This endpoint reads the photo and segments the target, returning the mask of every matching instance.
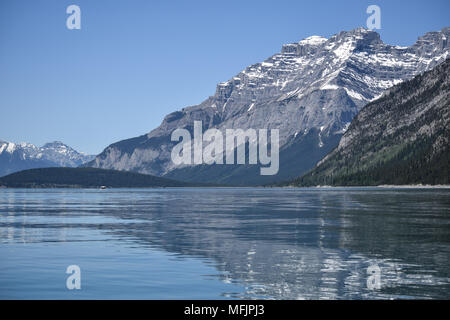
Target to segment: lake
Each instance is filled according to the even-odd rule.
[[[0,189],[0,299],[420,299],[450,299],[450,189],[352,188],[289,189],[241,188],[167,188],[159,189]],[[67,283],[67,266],[79,266],[81,289],[68,290]]]

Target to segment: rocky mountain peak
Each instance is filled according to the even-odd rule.
[[[291,167],[294,163],[283,163],[285,157],[296,163],[299,172],[312,167],[323,156],[335,146],[353,118],[363,106],[380,96],[387,89],[432,68],[447,58],[450,50],[444,39],[450,28],[445,28],[441,31],[429,33],[420,38],[416,44],[407,48],[384,44],[377,32],[362,28],[353,30],[341,32],[327,39],[319,36],[312,36],[298,42],[284,45],[281,51],[263,61],[249,66],[230,79],[217,85],[215,94],[196,106],[187,107],[168,115],[160,126],[146,135],[119,142],[108,147],[90,165],[95,167],[134,171],[157,175],[168,174],[178,168],[170,161],[170,151],[173,144],[170,140],[171,132],[178,127],[192,130],[194,121],[202,121],[205,130],[212,127],[222,131],[231,128],[279,129],[281,150],[280,179],[289,178],[283,175],[283,167]],[[191,178],[181,175],[177,169],[178,177],[173,173],[172,178]],[[288,158],[286,148],[292,152]],[[227,177],[234,177],[229,171]],[[214,177],[213,173],[206,178]]]
[[[75,167],[80,165],[93,159],[95,157],[78,152],[70,147],[59,141],[44,144],[42,147],[37,147],[33,144],[24,142],[16,144],[12,142],[0,141],[0,176],[22,170],[34,168],[56,166]]]
[[[450,40],[449,42],[450,34],[450,27],[445,27],[441,31],[429,32],[422,36],[418,38],[417,42],[412,46],[412,49],[419,53],[421,56],[430,57],[433,52],[437,52],[447,50],[450,48]]]
[[[50,147],[59,147],[63,146],[68,147],[67,145],[60,141],[52,141],[54,142],[50,142],[43,145],[43,148]]]

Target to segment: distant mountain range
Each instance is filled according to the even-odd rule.
[[[93,159],[95,156],[89,155],[79,152],[61,142],[56,141],[51,143],[47,143],[41,147],[36,147],[35,145],[28,143],[23,143],[17,144],[12,142],[8,142],[0,140],[0,176],[2,176],[19,171],[33,168],[54,167],[76,167]]]
[[[434,69],[390,89],[379,99],[365,106],[352,122],[336,149],[328,155],[309,173],[289,184],[299,186],[315,186],[319,185],[350,186],[373,185],[450,184],[450,58]]]
[[[221,185],[253,185],[274,184],[295,179],[313,169],[320,160],[320,166],[294,183],[300,185],[332,184],[347,185],[420,182],[443,183],[442,173],[448,173],[448,129],[448,100],[445,100],[449,80],[443,74],[448,62],[424,76],[417,76],[438,66],[450,56],[450,27],[437,32],[430,32],[421,37],[410,48],[383,44],[378,33],[363,28],[341,32],[329,38],[313,36],[296,43],[283,45],[281,51],[263,62],[248,67],[228,81],[217,85],[216,93],[197,106],[187,107],[166,116],[161,125],[148,134],[114,143],[97,156],[82,154],[60,142],[49,143],[41,147],[26,143],[17,144],[0,140],[0,176],[27,169],[51,167],[90,167],[134,172],[188,182]],[[280,162],[278,175],[262,177],[259,165],[175,165],[171,159],[171,152],[176,142],[171,142],[171,134],[176,129],[185,128],[193,135],[194,121],[203,121],[203,131],[215,127],[224,134],[226,129],[280,129]],[[443,81],[441,86],[432,79],[433,75]],[[395,180],[380,178],[387,173]],[[431,169],[425,172],[425,162]]]
[[[283,45],[281,51],[263,62],[248,67],[228,81],[218,84],[215,94],[197,106],[187,107],[166,116],[161,125],[147,134],[112,144],[85,166],[131,171],[168,177],[179,180],[241,185],[272,183],[297,177],[313,168],[320,160],[337,146],[343,134],[347,131],[352,120],[365,105],[381,96],[387,89],[434,67],[449,57],[450,41],[450,28],[445,28],[438,32],[430,32],[419,38],[415,44],[409,47],[401,47],[383,43],[378,33],[360,28],[355,30],[341,32],[328,39],[314,35],[297,43]],[[203,129],[216,128],[222,131],[228,128],[280,129],[280,170],[276,176],[260,176],[259,166],[241,165],[198,165],[194,166],[176,165],[171,161],[170,153],[176,142],[171,142],[171,133],[178,128],[185,128],[193,134],[194,120],[203,121]]]

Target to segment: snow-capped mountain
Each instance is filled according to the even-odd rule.
[[[47,143],[41,147],[37,156],[42,158],[47,159],[63,167],[76,167],[88,161],[93,160],[94,156],[79,152],[59,141],[54,141],[56,142]]]
[[[325,185],[346,186],[377,185],[450,184],[449,166],[450,157],[450,58],[430,71],[429,71],[389,89],[382,97],[367,105],[358,113],[334,150],[318,163],[317,167],[304,176],[291,183],[294,185],[308,186]]]
[[[410,47],[400,47],[383,43],[378,33],[362,28],[337,34],[328,39],[314,35],[297,43],[283,45],[281,51],[264,61],[250,66],[231,79],[217,85],[216,93],[197,106],[188,107],[168,115],[159,127],[147,134],[110,145],[88,165],[96,167],[135,171],[185,180],[222,183],[245,184],[273,182],[298,176],[311,168],[324,156],[336,146],[353,118],[364,105],[378,97],[387,89],[435,66],[449,57],[450,27],[438,32],[427,33]],[[195,166],[183,167],[177,166],[171,161],[170,153],[174,144],[170,139],[171,132],[178,128],[186,128],[192,132],[194,120],[203,121],[204,130],[213,127],[223,131],[227,128],[280,129],[280,170],[277,176],[259,176],[259,166]]]
[[[28,143],[21,143],[17,144],[12,142],[0,141],[0,176],[6,175],[18,171],[28,169],[46,167],[76,167],[93,159],[93,156],[78,152],[70,147],[58,141],[48,143],[41,147],[36,147],[35,145]]]

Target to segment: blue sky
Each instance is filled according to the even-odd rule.
[[[279,51],[282,44],[298,41],[312,35],[330,36],[340,31],[365,26],[367,5],[375,4],[381,7],[382,28],[379,32],[384,42],[397,45],[412,45],[418,36],[450,26],[450,0],[406,1],[399,0],[379,1],[350,0],[346,1],[278,1],[250,0],[205,1],[75,0],[0,0],[0,139],[16,142],[26,141],[39,145],[49,141],[60,140],[81,151],[97,154],[111,143],[146,133],[157,127],[166,114],[184,107],[197,104],[214,93],[216,84],[227,80],[247,66],[263,60]],[[67,30],[66,25],[66,9],[71,3],[81,7],[81,30]]]

